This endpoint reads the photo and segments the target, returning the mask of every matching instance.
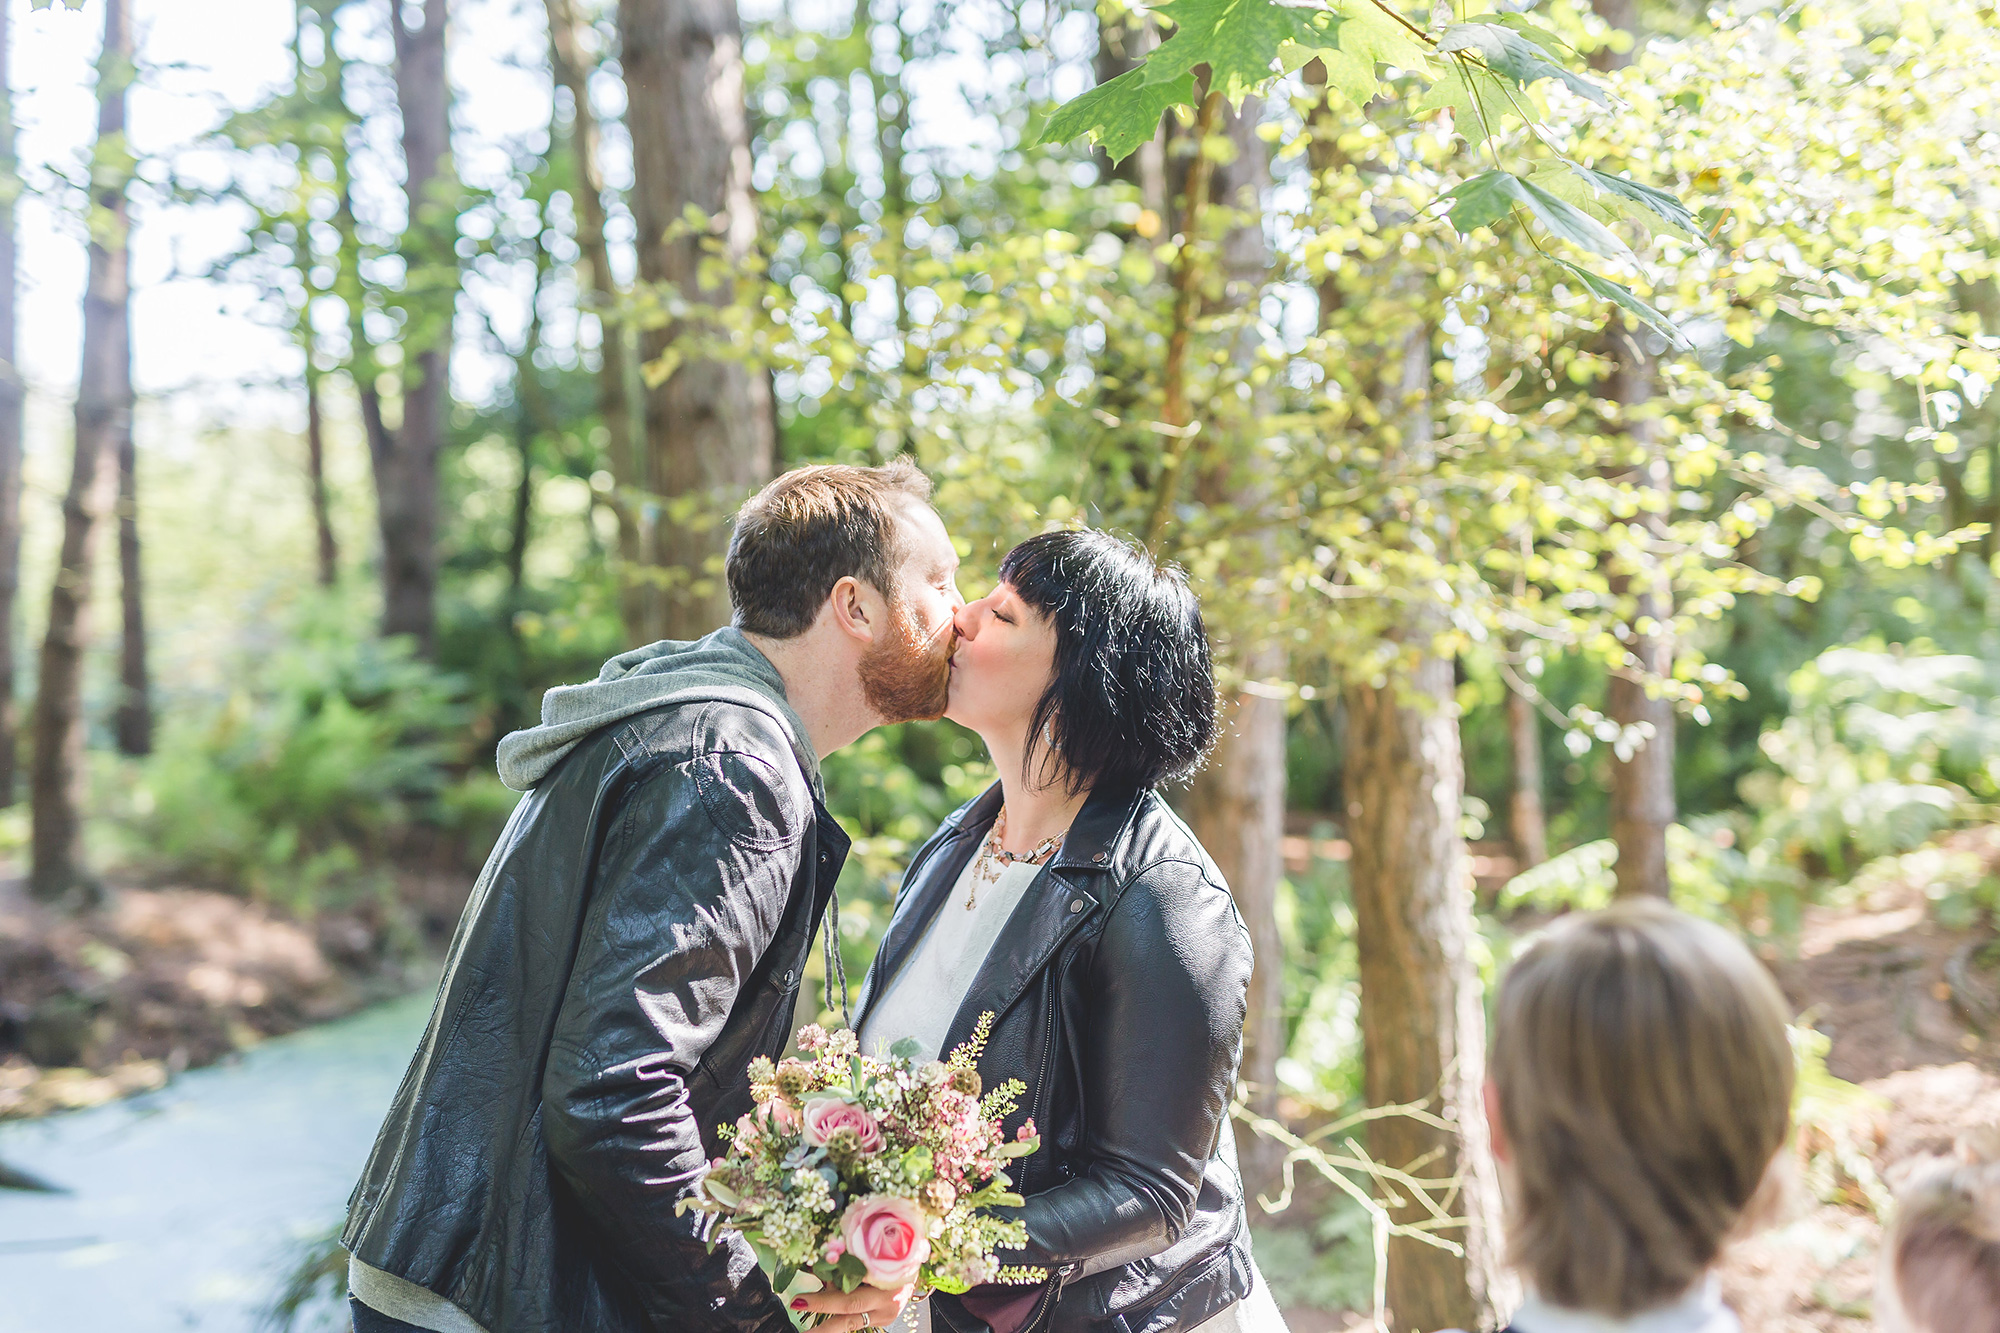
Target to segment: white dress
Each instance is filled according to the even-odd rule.
[[[874,1003],[858,1035],[863,1051],[875,1053],[906,1037],[917,1039],[925,1058],[942,1058],[942,1045],[960,1005],[1004,925],[1040,873],[1041,867],[1024,861],[1005,865],[996,883],[975,884],[974,877],[982,859],[975,854],[881,1000]],[[1192,1333],[1287,1333],[1286,1325],[1259,1272],[1253,1272],[1254,1285],[1250,1295],[1195,1327]],[[915,1306],[898,1327],[914,1327],[918,1333],[933,1333],[927,1301]]]

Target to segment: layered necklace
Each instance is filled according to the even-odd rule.
[[[1041,865],[1060,847],[1066,832],[1053,835],[1027,852],[1018,854],[1007,851],[1001,845],[1006,825],[1006,809],[1003,805],[988,837],[982,847],[969,884],[965,910],[976,910],[976,893],[982,885],[997,884],[1009,866],[1024,863]]]

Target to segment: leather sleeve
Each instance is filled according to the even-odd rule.
[[[705,1152],[687,1091],[743,988],[759,977],[759,964],[780,925],[814,814],[786,773],[756,754],[724,751],[667,759],[635,781],[599,858],[594,895],[550,1046],[543,1082],[543,1133],[553,1165],[661,1333],[790,1333],[791,1324],[744,1241],[730,1234],[710,1248],[702,1215],[676,1216],[675,1207],[705,1170]]]
[[[1085,986],[1089,1007],[1072,1020],[1081,1024],[1084,1123],[1076,1178],[1027,1199],[1021,1213],[1030,1241],[1017,1262],[1098,1272],[1164,1250],[1182,1235],[1194,1212],[1204,1172],[1226,1118],[1239,1060],[1251,962],[1250,941],[1228,894],[1191,861],[1163,861],[1145,869],[1119,896],[1095,950]]]

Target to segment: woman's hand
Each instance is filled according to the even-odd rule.
[[[793,1298],[790,1304],[794,1312],[827,1314],[827,1319],[816,1327],[815,1333],[848,1333],[870,1327],[887,1327],[899,1318],[914,1289],[913,1284],[892,1292],[865,1284],[848,1293],[831,1288]]]

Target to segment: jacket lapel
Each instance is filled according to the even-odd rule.
[[[898,896],[895,909],[865,983],[853,1017],[853,1028],[858,1033],[874,1003],[883,995],[936,916],[997,815],[1002,797],[997,783],[955,815],[918,854]]]
[[[1113,846],[1145,792],[1093,793],[1079,814],[1057,857],[1036,877],[995,940],[956,1013],[941,1049],[947,1053],[969,1038],[983,1012],[992,1011],[998,1020],[1013,1005],[1065,938],[1093,916],[1101,905],[1102,875],[1108,870]]]

